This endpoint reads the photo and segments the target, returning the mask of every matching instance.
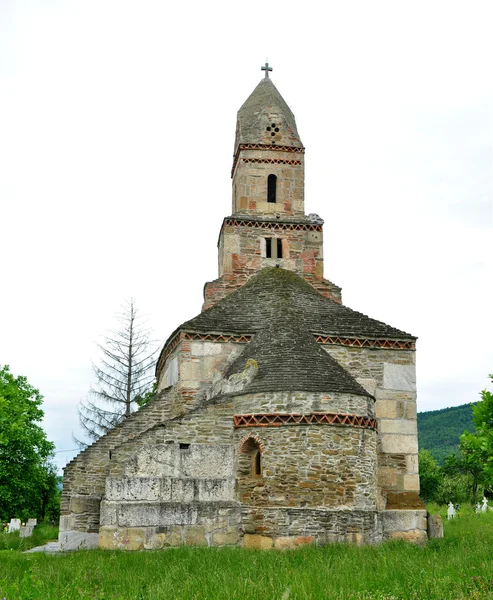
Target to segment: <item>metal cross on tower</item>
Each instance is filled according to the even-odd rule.
[[[268,61],[266,61],[265,66],[262,66],[261,69],[263,71],[265,71],[265,78],[269,78],[269,71],[272,71],[273,69],[273,68],[269,66]]]

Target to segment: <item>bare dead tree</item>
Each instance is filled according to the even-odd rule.
[[[154,341],[150,339],[150,331],[146,328],[135,304],[135,300],[131,299],[122,308],[122,312],[117,315],[119,326],[116,330],[110,331],[102,344],[97,344],[102,356],[99,366],[93,363],[93,370],[98,384],[91,386],[88,398],[80,402],[78,408],[79,420],[85,435],[91,440],[96,440],[121,422],[152,396],[156,354],[158,349]],[[74,437],[75,441],[83,448],[86,443]]]

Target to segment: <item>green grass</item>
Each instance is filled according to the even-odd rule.
[[[58,537],[58,527],[50,526],[52,525],[42,523],[36,526],[33,531],[33,536],[26,538],[20,538],[18,531],[13,533],[0,533],[0,550],[14,550],[23,551],[38,546],[43,545],[50,541],[56,541]],[[4,600],[2,596],[0,600]],[[1,565],[0,567],[0,574],[1,572]],[[2,553],[0,556],[4,556]]]
[[[236,549],[181,548],[150,552],[82,551],[58,555],[24,554],[14,551],[0,551],[0,599],[13,600],[196,600],[251,600],[351,599],[382,600],[415,599],[459,600],[465,598],[493,598],[493,512],[483,515],[475,515],[463,510],[463,516],[445,524],[446,536],[443,540],[431,540],[424,549],[401,542],[386,543],[371,547],[357,547],[346,545],[333,545],[319,548],[307,547],[293,551],[259,551]]]

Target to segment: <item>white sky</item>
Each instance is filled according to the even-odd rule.
[[[91,384],[91,362],[97,359],[96,341],[110,328],[122,302],[133,295],[162,343],[177,326],[200,312],[203,284],[217,276],[217,238],[222,218],[231,213],[230,172],[237,110],[262,78],[260,67],[268,56],[274,82],[293,110],[306,151],[306,212],[316,212],[325,219],[325,277],[342,286],[344,304],[418,336],[418,408],[428,410],[475,401],[493,369],[492,328],[492,65],[492,2],[339,2],[252,1],[248,2],[127,2],[120,0],[0,0],[0,364],[10,364],[13,373],[23,375],[44,394],[45,430],[57,446],[59,466],[75,455],[72,431],[78,433],[76,406]]]

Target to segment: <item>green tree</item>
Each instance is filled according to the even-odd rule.
[[[473,410],[473,418],[476,429],[476,434],[467,434],[471,437],[476,437],[478,441],[476,445],[478,460],[482,461],[485,480],[489,487],[493,486],[493,393],[485,389],[481,393],[481,401],[474,405]],[[493,374],[488,376],[493,381]]]
[[[443,480],[443,474],[437,462],[428,450],[420,450],[418,457],[419,463],[420,495],[424,502],[438,501],[441,491]]]
[[[477,434],[471,434],[466,430],[460,438],[459,455],[453,454],[445,458],[444,472],[446,476],[453,477],[459,474],[467,475],[468,486],[470,490],[469,499],[474,505],[477,502],[479,486],[484,483],[485,477],[484,466],[487,460],[487,454],[483,446],[481,438]]]
[[[26,519],[32,517],[43,518],[56,486],[53,482],[56,475],[50,460],[53,456],[54,444],[46,439],[46,435],[40,425],[44,413],[40,407],[43,399],[38,390],[29,384],[26,377],[12,375],[8,366],[0,367],[0,520],[4,521],[14,518]]]

